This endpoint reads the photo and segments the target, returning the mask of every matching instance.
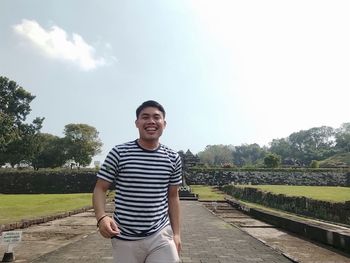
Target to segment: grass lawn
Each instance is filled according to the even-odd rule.
[[[288,196],[302,196],[313,199],[326,201],[333,202],[341,202],[350,201],[350,187],[339,187],[317,186],[298,186],[276,185],[244,185],[241,187],[251,187],[261,189],[262,191],[269,192],[276,194],[284,194]]]
[[[91,200],[92,196],[91,192],[85,194],[22,194],[14,195],[0,194],[0,224],[20,221],[22,219],[31,219],[43,216],[51,215],[93,205]]]
[[[214,187],[202,185],[192,185],[190,186],[193,193],[198,194],[199,198],[199,200],[224,200],[224,198],[225,194],[218,192]]]

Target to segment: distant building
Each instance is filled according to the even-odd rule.
[[[182,151],[178,152],[182,160],[183,168],[185,169],[198,165],[200,163],[200,159],[199,159],[198,155],[194,155],[190,150],[186,150],[188,151],[185,153]]]

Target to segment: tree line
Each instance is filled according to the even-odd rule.
[[[27,117],[31,111],[30,104],[36,97],[21,87],[14,81],[10,80],[6,77],[0,76],[0,165],[9,164],[13,167],[23,164],[30,165],[35,169],[60,167],[64,165],[73,163],[79,167],[89,165],[93,157],[101,151],[102,144],[98,136],[98,132],[95,127],[85,124],[67,124],[64,128],[64,138],[47,133],[40,133],[45,117],[37,117],[30,123],[26,122]]]
[[[31,110],[30,104],[36,97],[8,78],[0,76],[0,166],[9,163],[12,167],[22,164],[30,165],[36,169],[43,168],[54,168],[73,163],[79,167],[89,165],[96,154],[100,153],[102,145],[95,127],[85,124],[66,124],[63,131],[65,137],[60,137],[40,131],[43,125],[45,117],[37,117],[30,123],[25,121]],[[287,138],[274,139],[266,146],[261,147],[257,144],[243,144],[239,146],[229,145],[209,145],[202,151],[198,153],[201,163],[213,166],[260,166],[275,167],[282,163],[288,165],[309,166],[338,153],[350,153],[350,123],[344,123],[337,129],[327,126],[316,127],[290,134]]]
[[[288,137],[280,139],[273,139],[268,146],[261,147],[257,144],[243,144],[239,146],[229,145],[210,145],[206,146],[205,150],[198,153],[201,163],[213,166],[235,166],[242,167],[247,166],[264,167],[277,167],[280,163],[291,166],[306,166],[317,167],[318,162],[340,153],[350,153],[350,123],[343,123],[340,127],[335,129],[328,126],[315,127],[307,130],[303,130],[290,134]]]

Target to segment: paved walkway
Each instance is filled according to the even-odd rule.
[[[255,239],[239,229],[230,225],[214,215],[209,211],[199,202],[187,201],[182,201],[182,235],[183,249],[181,255],[182,263],[220,263],[233,262],[237,263],[244,262],[253,262],[286,263],[291,261],[274,250]],[[36,263],[40,263],[47,262],[51,263],[66,262],[83,263],[112,262],[111,249],[110,241],[101,237],[98,233],[94,232],[75,242],[62,247],[48,254],[42,256],[31,262]]]

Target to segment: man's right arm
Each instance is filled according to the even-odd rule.
[[[109,238],[113,236],[117,235],[120,233],[118,228],[114,220],[106,214],[105,210],[106,198],[106,193],[109,188],[110,184],[110,183],[106,181],[101,179],[97,179],[93,194],[93,205],[95,213],[96,220],[99,221],[99,230],[102,236],[106,237],[104,238]]]

